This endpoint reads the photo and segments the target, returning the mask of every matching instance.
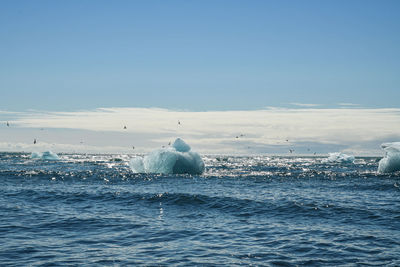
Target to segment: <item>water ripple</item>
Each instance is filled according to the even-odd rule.
[[[358,158],[355,164],[322,164],[321,158],[291,157],[255,157],[205,156],[206,172],[203,176],[181,175],[133,174],[128,167],[129,155],[62,155],[59,162],[31,160],[26,153],[0,153],[0,235],[2,239],[0,254],[0,263],[5,266],[20,265],[138,265],[227,266],[245,265],[268,266],[322,266],[353,266],[364,265],[395,266],[400,265],[400,232],[399,173],[387,174],[376,174],[377,158]]]

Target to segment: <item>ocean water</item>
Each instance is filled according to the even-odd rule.
[[[133,174],[128,165],[129,155],[97,155],[63,154],[60,161],[33,160],[25,153],[0,153],[0,266],[7,266],[185,266],[235,266],[239,265],[268,266],[400,266],[400,173],[377,174],[378,158],[357,158],[354,164],[322,164],[322,158],[306,157],[271,157],[203,156],[207,171],[202,175],[177,175]]]

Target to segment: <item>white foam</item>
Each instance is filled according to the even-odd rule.
[[[205,167],[204,163],[199,154],[191,150],[190,146],[181,139],[177,138],[172,146],[172,147],[155,150],[144,157],[138,157],[131,159],[130,164],[129,164],[133,172],[138,173],[152,173],[175,174],[181,174],[185,173],[192,174],[199,174],[203,173]]]
[[[353,163],[355,159],[355,157],[351,155],[347,155],[343,153],[339,152],[335,152],[333,153],[329,153],[329,157],[323,160],[322,159],[322,163]]]
[[[378,172],[381,173],[387,173],[391,172],[400,171],[400,142],[395,142],[391,143],[382,143],[381,147],[386,153],[384,157],[379,161]]]
[[[33,159],[51,160],[58,160],[60,159],[58,155],[55,153],[51,151],[47,151],[43,152],[32,152],[31,157]]]

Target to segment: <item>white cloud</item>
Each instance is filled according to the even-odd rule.
[[[360,104],[350,103],[337,103],[337,105],[347,107],[356,107],[360,106]]]
[[[320,104],[315,104],[299,103],[290,103],[290,105],[292,105],[302,107],[317,107],[322,105]]]
[[[187,140],[195,149],[204,153],[247,153],[264,151],[274,153],[304,144],[324,152],[324,147],[352,150],[356,153],[379,153],[380,149],[378,143],[382,141],[397,141],[400,137],[400,109],[358,109],[348,108],[326,109],[307,108],[303,109],[271,108],[263,110],[245,111],[215,111],[199,112],[177,111],[155,108],[100,108],[92,111],[62,112],[39,112],[19,114],[12,124],[25,129],[59,129],[59,141],[55,132],[52,136],[53,140],[56,144],[65,142],[70,136],[67,132],[75,129],[76,140],[70,141],[78,144],[79,134],[91,133],[90,140],[95,140],[91,147],[101,147],[100,151],[105,152],[120,148],[127,152],[134,143],[144,152],[166,144],[178,136]],[[83,151],[90,148],[79,147],[75,150]],[[3,136],[2,141],[8,139]],[[122,128],[127,125],[126,131]]]

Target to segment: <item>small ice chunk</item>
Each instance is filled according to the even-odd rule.
[[[60,159],[58,155],[55,153],[51,151],[46,151],[41,153],[39,152],[32,152],[31,157],[33,159],[51,160],[58,160]]]
[[[49,160],[57,160],[61,159],[59,157],[56,153],[49,151],[45,151],[44,153],[43,151],[42,158],[42,159]]]
[[[395,142],[391,143],[382,143],[381,147],[386,153],[384,157],[379,161],[378,172],[381,173],[388,173],[393,172],[400,171],[400,142]]]
[[[329,153],[329,157],[323,160],[322,159],[322,163],[353,163],[355,159],[355,157],[351,155],[347,155],[343,153],[339,152],[335,152],[333,153]]]
[[[181,138],[177,138],[172,146],[168,148],[164,148],[156,150],[143,157],[138,157],[131,159],[130,164],[129,164],[133,172],[138,173],[152,173],[175,174],[181,174],[185,173],[192,174],[200,174],[204,172],[205,167],[204,163],[199,154],[191,150],[190,146],[185,143]]]
[[[31,159],[41,159],[42,155],[42,153],[38,152],[32,152],[31,155]]]

